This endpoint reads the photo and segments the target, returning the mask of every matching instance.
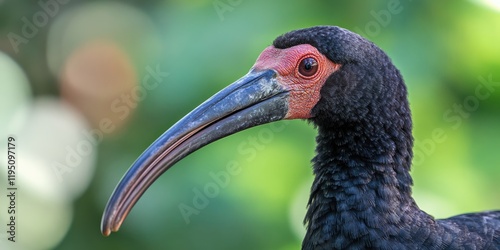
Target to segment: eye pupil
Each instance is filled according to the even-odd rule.
[[[308,60],[305,64],[305,69],[307,70],[311,70],[313,66],[312,65]]]
[[[309,57],[302,60],[299,65],[299,73],[304,76],[310,76],[314,75],[317,71],[318,67],[318,63],[317,62],[314,58],[310,57]]]

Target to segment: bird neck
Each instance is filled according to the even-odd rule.
[[[409,173],[411,164],[412,152],[411,119],[402,119],[410,122],[382,124],[377,121],[367,122],[354,122],[334,127],[326,127],[318,126],[317,147],[317,155],[313,160],[315,177],[311,192],[308,210],[305,220],[307,224],[307,232],[304,245],[332,238],[339,240],[358,239],[363,235],[370,235],[369,230],[378,228],[383,229],[401,226],[404,216],[415,216],[414,212],[420,212],[411,196],[412,179]],[[372,125],[379,124],[379,128]]]

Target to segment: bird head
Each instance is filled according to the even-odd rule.
[[[397,105],[406,100],[406,90],[398,72],[384,52],[370,42],[356,34],[338,27],[320,26],[289,32],[279,37],[261,53],[253,66],[247,74],[211,97],[176,123],[148,147],[133,164],[118,184],[109,200],[103,215],[101,227],[103,235],[109,235],[113,231],[117,231],[125,218],[139,198],[156,179],[178,161],[200,148],[216,140],[251,127],[284,119],[308,119],[320,127],[328,127],[382,116],[388,119],[392,114],[384,107]],[[395,81],[385,81],[394,77]],[[374,101],[379,101],[378,105],[374,105]]]

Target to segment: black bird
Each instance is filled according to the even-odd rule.
[[[248,74],[214,95],[180,120],[154,142],[136,161],[121,180],[109,200],[102,219],[101,230],[104,235],[117,231],[130,210],[144,192],[160,175],[185,156],[211,142],[250,127],[283,119],[305,119],[313,123],[318,130],[316,155],[313,160],[314,179],[305,220],[307,230],[302,249],[500,249],[500,211],[495,211],[461,215],[438,221],[420,209],[411,196],[412,179],[409,173],[412,159],[412,122],[407,96],[407,90],[401,75],[388,56],[377,46],[358,35],[343,28],[327,26],[319,26],[290,32],[275,39],[272,45],[264,50]]]

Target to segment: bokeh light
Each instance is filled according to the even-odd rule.
[[[137,105],[137,98],[132,98],[132,91],[138,82],[135,70],[127,56],[113,43],[105,41],[93,41],[83,44],[82,47],[75,50],[69,57],[61,74],[61,93],[62,97],[82,112],[92,124],[94,128],[97,128],[103,136],[117,131],[130,118],[131,112]]]
[[[16,62],[15,62],[6,54],[0,51],[0,67],[1,71],[0,78],[0,96],[1,94],[0,103],[0,133],[2,137],[7,136],[7,127],[10,120],[19,108],[24,106],[30,101],[32,93],[27,77],[23,71]]]
[[[496,0],[471,0],[471,1],[485,6],[486,7],[490,8],[498,12],[500,12],[500,1]]]
[[[437,217],[447,217],[455,214],[500,208],[500,158],[497,153],[500,143],[500,93],[495,84],[500,81],[500,32],[499,2],[492,0],[430,1],[399,1],[400,12],[387,16],[381,16],[390,1],[317,1],[313,2],[200,0],[194,1],[66,1],[51,15],[37,2],[0,0],[0,202],[0,226],[7,223],[4,194],[6,186],[5,139],[10,134],[18,138],[19,168],[19,220],[18,243],[7,242],[4,230],[0,228],[0,249],[295,249],[299,249],[305,230],[302,224],[313,177],[310,160],[315,154],[315,128],[302,121],[279,122],[251,129],[226,138],[196,152],[179,162],[153,184],[133,209],[119,232],[105,238],[100,234],[99,227],[103,209],[113,189],[133,161],[166,129],[207,98],[247,72],[261,51],[279,35],[291,30],[317,25],[338,25],[363,34],[386,52],[400,70],[408,86],[414,125],[416,161],[412,167],[415,199],[421,208]],[[214,182],[211,173],[219,173],[235,161],[242,169],[206,206],[186,221],[179,209],[180,204],[193,205],[194,191]],[[493,82],[494,90],[458,123],[449,121],[445,114],[475,94],[475,89],[486,81]],[[45,13],[48,19],[45,25],[36,26],[36,33],[26,36],[25,20],[30,20]],[[428,142],[436,128],[444,131],[446,138],[443,142]],[[15,34],[27,40],[15,48],[8,35]],[[149,79],[156,87],[145,90]]]
[[[15,186],[18,187],[17,198],[18,215],[17,224],[18,234],[24,236],[18,238],[16,249],[45,249],[55,247],[64,236],[69,228],[72,218],[72,202],[80,196],[90,183],[94,174],[96,149],[83,132],[89,129],[88,125],[81,115],[72,108],[59,100],[50,98],[40,98],[18,109],[15,115],[9,119],[10,123],[5,131],[10,131],[9,136],[15,137],[17,163],[16,170]],[[4,188],[7,184],[5,172],[0,172],[0,183]],[[7,221],[7,211],[3,211],[0,215],[1,221]],[[6,145],[1,145],[0,152],[7,156]],[[6,165],[2,162],[1,166],[6,170]]]
[[[19,155],[24,162],[21,168],[28,173],[19,176],[19,184],[26,190],[30,189],[41,197],[49,199],[70,202],[81,195],[88,186],[93,176],[95,164],[96,153],[95,142],[87,133],[90,129],[85,119],[69,105],[59,100],[51,98],[39,98],[23,109],[19,110],[15,117],[11,118],[12,123],[8,130],[14,135],[20,135],[17,140],[23,146],[19,148]]]

